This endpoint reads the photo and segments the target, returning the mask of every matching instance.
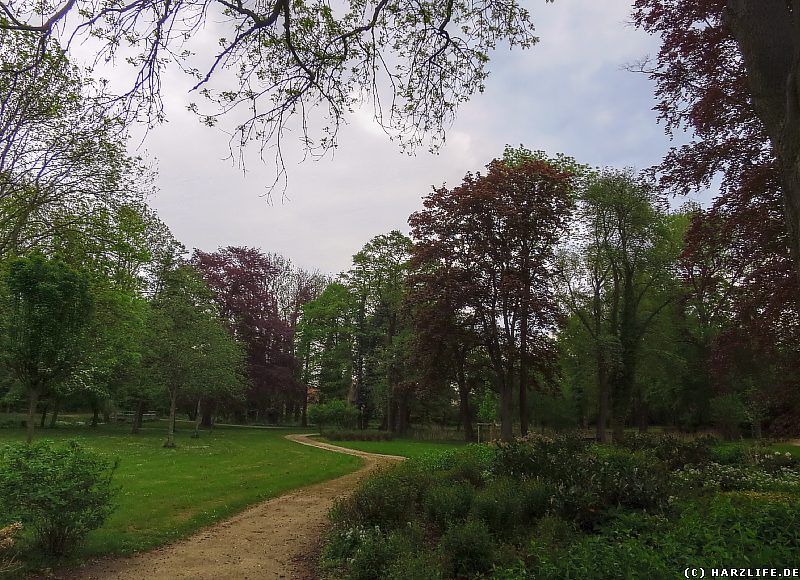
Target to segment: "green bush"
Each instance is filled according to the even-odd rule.
[[[308,420],[322,429],[329,427],[341,429],[354,429],[357,425],[359,414],[358,409],[342,400],[333,400],[333,401],[313,405],[309,405],[307,412]]]
[[[325,437],[334,441],[388,441],[393,439],[393,434],[387,431],[369,430],[358,430],[335,429],[331,430],[325,430]]]
[[[474,519],[484,522],[492,533],[497,537],[512,538],[525,526],[529,525],[547,512],[554,491],[552,487],[539,480],[518,481],[507,477],[498,477],[488,483],[473,496],[471,515]]]
[[[618,446],[633,452],[648,452],[665,464],[672,470],[681,468],[690,465],[701,465],[709,462],[712,457],[712,448],[717,442],[713,437],[705,436],[696,438],[689,441],[683,441],[672,435],[648,433],[627,433]]]
[[[388,567],[383,578],[386,580],[440,580],[445,577],[442,568],[441,558],[434,552],[426,551],[423,550],[415,554],[409,554],[405,557],[397,560]]]
[[[46,554],[60,556],[66,554],[75,548],[88,532],[99,527],[112,511],[112,500],[115,490],[110,484],[116,464],[82,447],[75,441],[59,447],[48,441],[40,441],[30,445],[21,444],[9,445],[0,450],[0,512],[12,521],[17,520],[33,530],[37,541]]]
[[[450,525],[464,519],[469,512],[475,490],[470,484],[462,481],[453,481],[448,477],[441,477],[426,490],[422,503],[423,510],[428,521],[440,531],[444,530]]]
[[[559,436],[554,438],[540,437],[533,436],[524,442],[517,441],[498,445],[494,469],[495,473],[502,476],[509,476],[518,479],[544,477],[553,481],[572,478],[577,470],[582,470],[587,443],[575,436]]]
[[[480,486],[491,474],[496,454],[495,449],[486,445],[469,445],[462,448],[449,450],[445,452],[428,455],[415,461],[421,470],[428,473],[439,472],[445,472],[449,478],[467,482],[475,486]]]
[[[747,459],[747,453],[746,446],[742,444],[726,444],[711,448],[711,461],[719,464],[728,465],[736,465],[745,463]]]
[[[484,573],[491,569],[494,562],[495,550],[495,545],[490,532],[485,523],[470,518],[465,522],[451,526],[442,537],[440,546],[445,560],[445,571],[450,576],[473,576],[477,573]]]
[[[430,483],[430,476],[419,470],[415,464],[409,462],[383,469],[367,477],[349,497],[336,503],[331,514],[334,523],[346,527],[358,526],[371,527],[378,526],[382,529],[387,530],[403,526],[414,519],[416,507]]]

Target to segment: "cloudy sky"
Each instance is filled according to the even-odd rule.
[[[457,185],[466,172],[478,170],[502,153],[506,143],[554,153],[563,152],[591,165],[647,167],[659,161],[670,143],[656,119],[651,83],[643,76],[624,71],[622,66],[658,50],[658,41],[628,25],[630,0],[559,0],[554,4],[528,0],[541,43],[527,51],[500,50],[494,54],[486,90],[462,108],[447,135],[447,143],[437,156],[422,150],[409,157],[372,124],[368,113],[357,115],[340,131],[340,143],[335,156],[288,166],[289,178],[285,201],[276,195],[270,204],[263,195],[274,176],[274,166],[250,161],[245,174],[228,160],[227,136],[218,129],[205,128],[185,108],[190,99],[180,81],[166,83],[167,123],[149,132],[143,145],[149,156],[157,158],[159,193],[150,201],[177,237],[188,247],[210,250],[226,245],[249,245],[285,255],[303,267],[335,273],[348,268],[351,256],[371,237],[397,228],[407,232],[407,216],[421,207],[421,199],[433,185]]]

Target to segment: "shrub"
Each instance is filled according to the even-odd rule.
[[[534,542],[544,546],[549,549],[565,547],[575,539],[579,532],[577,527],[574,522],[568,521],[553,515],[546,515],[538,521],[534,530]]]
[[[112,511],[111,503],[114,492],[111,481],[116,464],[72,442],[64,446],[56,446],[47,441],[41,441],[30,445],[18,444],[7,446],[0,451],[0,506],[5,514],[31,528],[38,542],[47,554],[60,556],[69,552],[92,530],[100,526]]]
[[[547,512],[554,489],[542,481],[536,480],[520,481],[505,477],[499,477],[491,481],[473,497],[471,514],[473,518],[485,522],[492,533],[499,537],[509,538],[514,536],[522,526],[528,525]]]
[[[650,452],[656,458],[666,464],[668,468],[672,470],[681,468],[687,465],[700,465],[710,462],[712,455],[712,447],[716,442],[715,438],[707,436],[699,437],[689,441],[683,441],[671,435],[647,433],[627,433],[618,446],[628,450],[636,452]]]
[[[334,400],[327,403],[322,403],[309,406],[307,413],[309,421],[323,429],[327,427],[334,427],[342,429],[352,429],[356,427],[359,414],[358,409],[341,400]]]
[[[336,503],[330,515],[335,523],[344,527],[360,526],[369,527],[378,526],[385,530],[401,527],[414,519],[416,506],[430,483],[430,476],[422,472],[413,463],[409,462],[383,469],[367,477],[349,497]]]
[[[546,477],[550,480],[557,480],[568,479],[574,476],[575,472],[581,469],[587,447],[587,443],[575,436],[560,436],[553,438],[532,436],[523,442],[517,441],[498,445],[496,460],[494,466],[495,473],[520,479],[542,477]]]
[[[445,472],[449,478],[468,482],[478,487],[490,476],[496,453],[493,448],[485,445],[469,445],[465,447],[428,455],[415,461],[421,470],[428,472]]]
[[[475,491],[473,487],[465,482],[453,481],[446,477],[440,477],[425,493],[422,503],[423,509],[428,521],[441,531],[446,529],[450,525],[464,519],[469,512]]]
[[[367,430],[355,430],[336,429],[325,431],[325,436],[329,439],[335,441],[385,441],[392,440],[393,434],[387,431]]]
[[[451,526],[441,538],[441,549],[446,562],[445,571],[451,576],[472,576],[478,573],[485,573],[491,568],[494,561],[495,546],[489,530],[484,522],[470,519],[465,522]]]
[[[386,580],[441,580],[444,576],[442,568],[441,559],[435,552],[423,551],[421,553],[409,554],[404,558],[396,560],[393,564],[388,567],[383,578]]]
[[[741,444],[727,444],[714,447],[711,450],[711,461],[719,464],[728,465],[738,465],[746,462],[747,456],[746,447]]]

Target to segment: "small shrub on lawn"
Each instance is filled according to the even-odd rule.
[[[466,522],[454,525],[442,536],[440,545],[445,561],[445,570],[449,577],[456,576],[473,576],[477,573],[484,573],[491,569],[495,554],[495,545],[490,532],[485,523],[469,518]]]
[[[69,553],[82,541],[88,532],[99,527],[112,511],[112,499],[115,491],[110,484],[116,464],[82,447],[75,442],[57,446],[47,441],[40,441],[30,445],[21,444],[9,445],[0,449],[0,512],[32,529],[38,543],[47,555],[60,556]]]

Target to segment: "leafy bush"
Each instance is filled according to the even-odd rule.
[[[335,427],[341,429],[354,429],[357,424],[359,413],[356,408],[342,400],[334,400],[327,403],[322,403],[314,405],[310,405],[307,412],[308,420],[322,429],[329,427]]]
[[[422,503],[424,513],[428,521],[441,531],[445,529],[451,524],[464,519],[469,512],[475,491],[473,487],[466,482],[454,481],[447,477],[440,477],[425,493]]]
[[[747,454],[746,447],[742,444],[726,444],[713,447],[711,450],[711,461],[715,463],[726,465],[735,465],[745,463],[747,458]]]
[[[334,521],[345,527],[359,526],[370,527],[378,526],[386,530],[405,525],[414,519],[415,509],[429,483],[430,477],[419,470],[415,464],[409,462],[383,469],[367,477],[357,489],[347,498],[336,503],[331,516]]]
[[[17,444],[4,447],[0,452],[0,512],[32,529],[38,542],[47,554],[60,556],[69,552],[92,530],[99,527],[112,511],[112,499],[115,491],[110,484],[116,464],[72,442],[64,446],[56,446],[47,441],[40,441],[30,445]]]
[[[489,530],[485,523],[470,518],[466,522],[454,525],[448,529],[441,539],[441,547],[445,560],[445,572],[451,576],[472,576],[478,573],[485,573],[491,568],[494,561],[495,545]]]
[[[335,441],[385,441],[392,440],[393,434],[387,431],[367,430],[357,430],[334,429],[325,431],[325,436],[329,439]]]
[[[545,477],[549,480],[559,480],[572,477],[575,472],[581,468],[587,447],[587,443],[574,436],[561,436],[553,438],[531,436],[527,440],[501,444],[497,447],[497,456],[494,465],[495,474],[519,479]]]
[[[545,514],[549,507],[551,498],[554,492],[552,487],[539,480],[518,481],[507,477],[498,477],[476,493],[472,502],[472,518],[485,522],[492,533],[499,537],[510,538],[519,532],[522,527],[528,525]]]
[[[479,487],[491,474],[496,454],[494,448],[484,445],[469,445],[459,449],[454,449],[441,453],[432,454],[415,461],[419,469],[425,472],[446,472],[451,479],[465,481]]]
[[[627,450],[637,452],[643,451],[652,453],[657,459],[665,463],[670,470],[678,469],[688,465],[700,465],[710,462],[712,455],[712,448],[716,441],[713,437],[705,436],[688,441],[683,441],[672,435],[645,433],[628,433],[618,445]]]

